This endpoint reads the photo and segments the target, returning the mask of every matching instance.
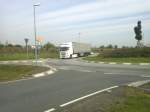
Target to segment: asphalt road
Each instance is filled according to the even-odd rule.
[[[71,59],[73,60],[47,60],[46,63],[50,65],[52,65],[58,69],[59,70],[55,73],[51,75],[34,79],[16,82],[12,83],[4,84],[0,84],[0,112],[43,112],[46,110],[53,108],[59,108],[59,105],[61,105],[65,103],[75,99],[94,92],[103,89],[113,86],[117,85],[121,85],[129,83],[135,81],[150,79],[150,66],[130,65],[119,65],[87,63],[81,61],[76,59]]]

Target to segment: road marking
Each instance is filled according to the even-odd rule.
[[[108,64],[118,64],[115,62],[111,62]]]
[[[86,70],[77,70],[75,71],[85,72],[89,72],[89,73],[94,71]]]
[[[76,99],[68,102],[61,105],[60,106],[60,107],[64,107],[68,105],[72,104],[79,101],[89,97],[93,96],[102,92],[110,90],[118,87],[119,86],[114,86],[104,89],[98,91],[87,95]]]
[[[106,74],[120,74],[118,73],[103,73]]]
[[[65,70],[71,70],[69,68],[65,67],[61,67],[58,69]]]
[[[123,63],[123,65],[131,65],[131,63]]]
[[[140,63],[140,65],[150,65],[149,63]]]
[[[55,108],[52,108],[50,109],[43,112],[51,112],[57,110]]]
[[[141,77],[150,77],[150,75],[141,75]]]
[[[70,70],[82,72],[87,72],[90,73],[95,71],[86,70],[82,70],[76,69],[66,68],[62,67],[58,69],[65,70]]]

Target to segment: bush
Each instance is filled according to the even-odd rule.
[[[126,48],[122,49],[117,49],[109,51],[104,51],[101,55],[101,56],[106,57],[112,57],[116,58],[119,57],[117,58],[124,57],[150,57],[150,48]]]

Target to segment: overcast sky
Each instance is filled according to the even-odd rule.
[[[90,43],[94,46],[106,45],[111,44],[116,44],[120,46],[124,45],[129,46],[136,46],[136,41],[134,38],[135,35],[133,29],[139,19],[142,23],[144,36],[144,42],[149,45],[150,41],[150,0],[33,0],[0,0],[1,5],[0,10],[1,17],[0,18],[0,41],[4,43],[7,41],[11,43],[20,44],[24,44],[24,38],[30,38],[30,44],[34,44],[33,25],[33,3],[41,3],[40,7],[36,7],[37,29],[37,35],[44,37],[43,43],[50,42],[57,44],[64,42],[73,41],[79,41],[78,33],[81,32],[81,37],[80,41]]]

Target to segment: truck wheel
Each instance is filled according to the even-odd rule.
[[[70,59],[72,59],[72,55],[70,55]]]

